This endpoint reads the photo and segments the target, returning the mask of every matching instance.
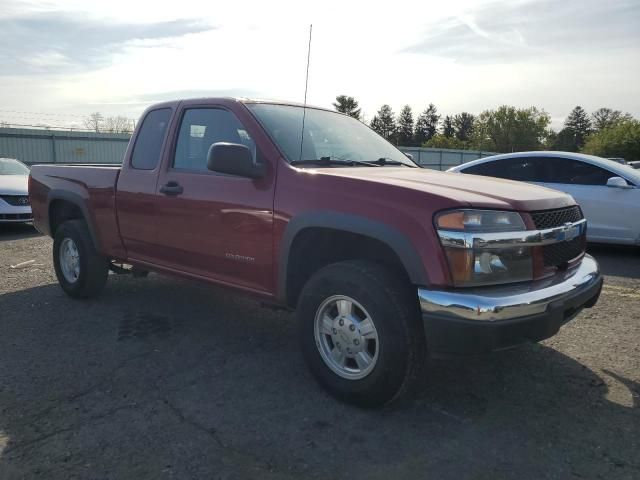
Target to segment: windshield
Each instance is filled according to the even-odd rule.
[[[29,169],[23,164],[13,159],[0,158],[0,175],[29,175]]]
[[[303,163],[324,159],[342,162],[375,162],[383,158],[389,164],[401,164],[414,167],[417,166],[400,151],[360,121],[348,116],[328,111],[311,108],[306,108],[304,135],[304,141],[301,152],[302,123],[304,107],[268,104],[246,104],[258,118],[271,137],[277,144],[289,162]]]

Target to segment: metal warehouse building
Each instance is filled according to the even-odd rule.
[[[35,129],[0,128],[0,158],[4,157],[15,158],[29,165],[37,163],[121,163],[127,147],[130,135],[126,134],[118,134]]]

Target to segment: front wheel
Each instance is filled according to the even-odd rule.
[[[410,287],[390,271],[373,263],[362,261],[348,261],[330,265],[317,272],[304,288],[299,301],[298,313],[303,354],[310,369],[319,382],[333,395],[345,401],[362,406],[380,406],[391,402],[407,391],[417,378],[424,360],[425,342],[416,304],[417,300]]]
[[[85,222],[81,220],[70,220],[65,222],[56,229],[53,247],[53,260],[55,272],[60,285],[67,294],[75,298],[86,298],[97,296],[104,286],[108,275],[108,260],[96,252],[92,239]]]

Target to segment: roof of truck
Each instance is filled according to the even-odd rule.
[[[311,108],[328,111],[336,113],[340,113],[328,108],[291,101],[272,99],[259,99],[243,97],[195,97],[189,98],[179,99],[155,103],[151,107],[156,108],[162,106],[173,106],[180,102],[187,101],[189,102],[200,101],[204,103],[229,102],[236,102],[246,104],[267,104],[280,105]]]
[[[242,103],[255,103],[268,104],[281,105],[301,107],[312,108],[321,110],[325,110],[334,112],[336,111],[323,107],[312,105],[296,102],[282,100],[268,99],[261,99],[239,98],[235,99]]]

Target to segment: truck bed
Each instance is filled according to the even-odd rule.
[[[49,218],[54,205],[66,202],[80,207],[88,221],[90,230],[98,251],[114,257],[124,257],[124,249],[120,237],[116,213],[115,192],[117,181],[121,170],[120,166],[114,165],[34,165],[31,170],[29,190],[34,219],[34,226],[44,234],[52,235],[52,227],[58,219]]]

